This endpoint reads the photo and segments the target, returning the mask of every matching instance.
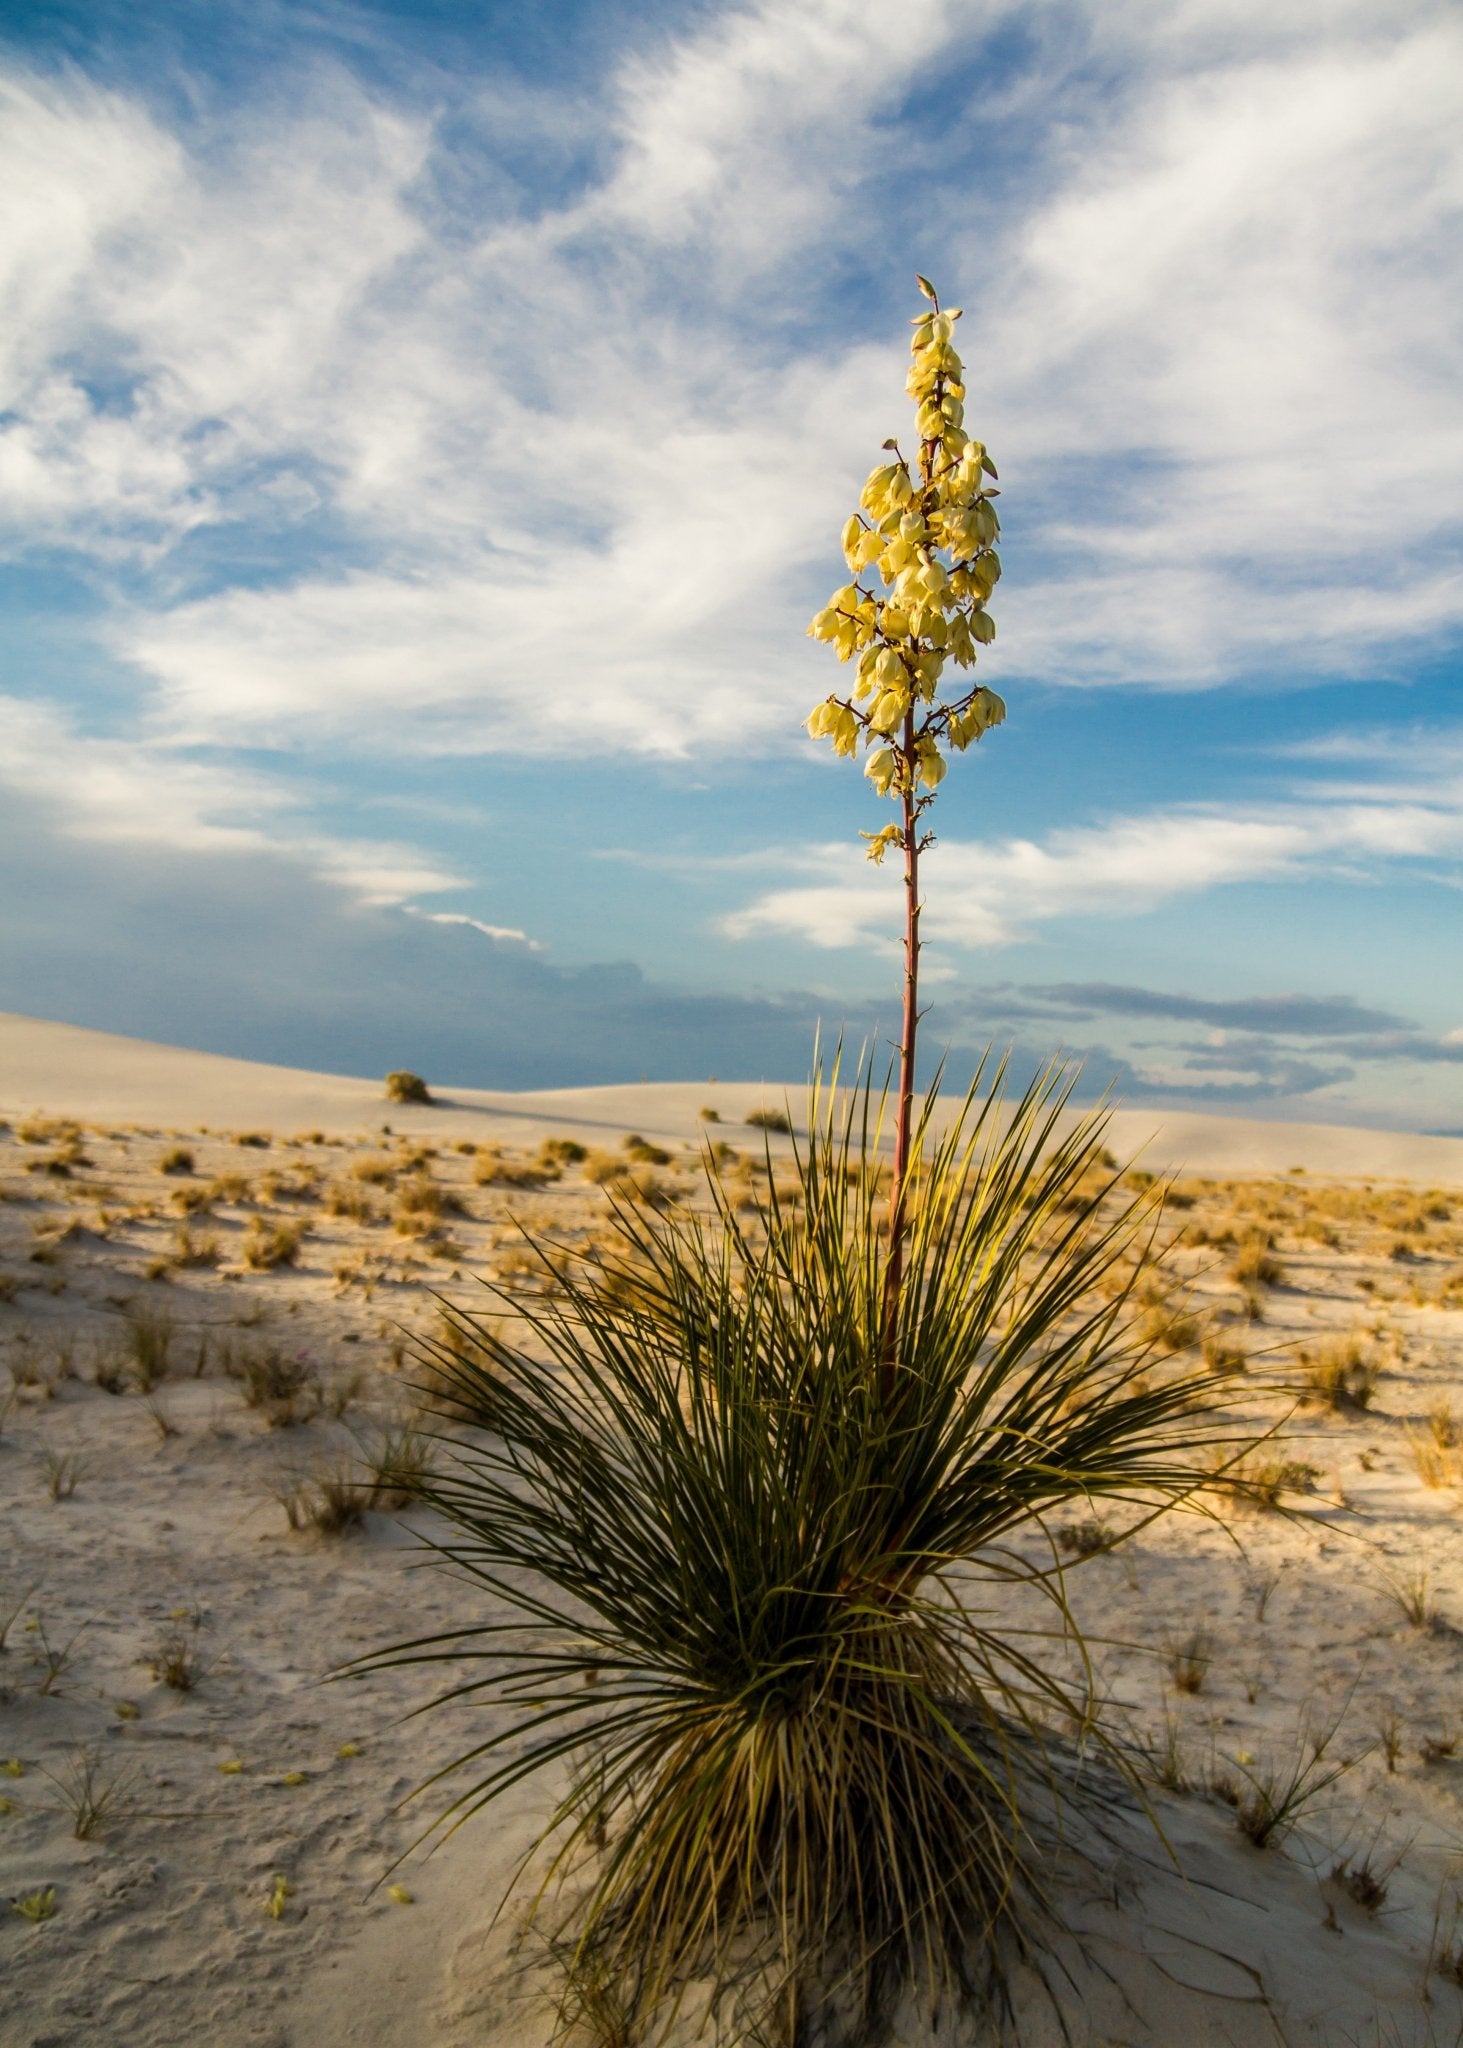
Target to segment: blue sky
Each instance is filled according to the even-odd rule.
[[[963,307],[969,421],[1001,465],[1004,575],[983,676],[1008,699],[1009,723],[958,763],[941,791],[927,879],[928,1046],[962,1072],[992,1038],[1029,1065],[1061,1046],[1128,1101],[1463,1130],[1463,568],[1463,22],[1454,6],[1342,0],[906,0],[763,0],[763,5],[11,4],[0,48],[0,1006],[249,1056],[370,1073],[403,1063],[463,1085],[569,1085],[621,1078],[802,1077],[814,1032],[888,1033],[897,986],[898,879],[865,863],[857,830],[884,822],[856,770],[805,740],[800,721],[838,674],[803,626],[843,575],[836,537],[884,437],[905,425],[904,354],[918,268]]]

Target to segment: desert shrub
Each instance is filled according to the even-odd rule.
[[[498,1146],[484,1146],[476,1157],[472,1177],[476,1185],[493,1185],[526,1188],[536,1188],[559,1178],[562,1168],[557,1161],[545,1158],[542,1149],[539,1158],[533,1161],[507,1158]]]
[[[1079,1558],[1088,1558],[1111,1548],[1116,1539],[1110,1525],[1099,1517],[1087,1517],[1077,1522],[1060,1526],[1055,1531],[1059,1549]]]
[[[261,1271],[296,1265],[309,1226],[299,1222],[270,1222],[262,1217],[255,1217],[251,1222],[242,1247],[244,1263],[252,1270]]]
[[[582,1164],[588,1154],[588,1148],[579,1141],[563,1136],[547,1138],[539,1148],[539,1158],[549,1165],[560,1167]]]
[[[195,1238],[187,1226],[180,1226],[175,1233],[173,1250],[170,1256],[172,1265],[185,1269],[204,1269],[216,1267],[222,1255],[218,1239],[211,1234]]]
[[[273,1142],[272,1134],[259,1131],[250,1131],[236,1134],[233,1140],[236,1146],[252,1149],[269,1149]]]
[[[331,1183],[326,1193],[324,1205],[327,1214],[361,1223],[371,1223],[380,1220],[380,1211],[362,1186],[343,1182]]]
[[[448,1215],[466,1215],[466,1206],[452,1190],[422,1175],[399,1185],[396,1195],[398,1217],[435,1219]]]
[[[1301,1353],[1301,1399],[1340,1413],[1360,1413],[1370,1406],[1381,1371],[1365,1340],[1355,1333],[1323,1343],[1313,1354]]]
[[[1240,1287],[1278,1285],[1284,1277],[1284,1267],[1274,1254],[1272,1237],[1266,1230],[1249,1233],[1241,1242],[1229,1270]]]
[[[747,1127],[758,1128],[768,1132],[788,1135],[792,1135],[792,1126],[788,1115],[782,1110],[759,1108],[750,1112],[744,1120]]]
[[[484,1660],[462,1688],[509,1711],[461,1767],[473,1777],[452,1812],[472,1811],[534,1769],[567,1765],[570,1786],[549,1827],[569,1855],[600,1843],[572,1947],[642,2024],[698,1972],[724,1982],[735,1955],[755,1954],[778,1982],[826,1983],[829,1968],[872,1998],[881,1979],[949,1982],[971,1966],[999,1973],[1003,1931],[1015,1937],[1040,1914],[1043,1825],[1054,1795],[1081,1797],[1075,1757],[1049,1729],[1053,1715],[1091,1732],[1094,1709],[991,1617],[962,1575],[1017,1577],[1055,1598],[1049,1573],[1022,1566],[1018,1533],[1068,1502],[1158,1503],[1191,1493],[1205,1475],[1200,1455],[1226,1433],[1212,1415],[1213,1375],[1139,1376],[1126,1300],[1098,1300],[1094,1282],[1143,1235],[1152,1201],[1066,1217],[1052,1247],[1052,1219],[1095,1152],[1100,1121],[1058,1130],[1067,1089],[1048,1074],[1005,1116],[997,1090],[938,1143],[918,1130],[930,1191],[911,1227],[892,1343],[873,1177],[848,1171],[863,1125],[815,1108],[797,1208],[770,1194],[763,1225],[747,1230],[723,1191],[714,1219],[662,1218],[611,1194],[612,1229],[597,1272],[499,1327],[444,1308],[458,1341],[423,1349],[474,1431],[423,1488],[449,1529],[441,1549],[495,1601],[482,1633],[388,1650],[366,1666],[450,1655]],[[634,1278],[619,1294],[600,1284],[619,1262]]]
[[[160,1160],[158,1169],[160,1173],[184,1175],[191,1174],[195,1171],[195,1155],[188,1147],[175,1146],[167,1151]]]
[[[390,1157],[382,1155],[369,1155],[351,1163],[349,1170],[351,1177],[365,1184],[386,1187],[394,1183],[398,1169],[398,1162]]]
[[[633,1171],[631,1162],[622,1155],[595,1148],[588,1152],[581,1169],[584,1179],[593,1185],[608,1186],[627,1180]]]
[[[385,1081],[385,1095],[387,1100],[401,1104],[430,1105],[434,1102],[425,1082],[421,1077],[407,1070],[395,1070],[387,1074]]]
[[[630,1133],[622,1141],[622,1149],[633,1162],[652,1166],[663,1167],[669,1164],[672,1156],[670,1152],[652,1143],[637,1133]]]

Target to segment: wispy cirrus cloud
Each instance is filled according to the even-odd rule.
[[[1001,616],[1023,672],[1066,682],[1209,684],[1273,661],[1345,672],[1463,621],[1454,553],[1463,415],[1451,344],[1463,186],[1463,28],[1447,9],[1336,10],[1327,30],[1233,6],[1024,9],[1025,65],[992,89],[983,39],[1015,22],[1010,6],[919,0],[890,22],[846,0],[718,12],[620,65],[599,97],[576,108],[590,168],[547,203],[512,176],[513,94],[460,89],[453,117],[474,120],[482,176],[453,196],[443,125],[419,93],[392,105],[321,60],[284,104],[264,96],[207,138],[70,74],[7,80],[0,173],[34,200],[0,231],[0,304],[11,312],[0,425],[0,508],[17,549],[43,540],[139,567],[105,631],[135,671],[145,728],[208,744],[679,752],[785,746],[814,674],[799,633],[808,597],[833,567],[827,537],[887,419],[896,345],[827,334],[831,277],[861,249],[871,204],[890,232],[921,232],[925,161],[980,195],[978,236],[955,229],[947,267],[985,286],[968,315],[976,415],[1011,470],[1018,560]],[[929,77],[967,74],[1023,147],[1027,176],[992,193],[958,93],[930,102]],[[570,118],[540,92],[534,119]]]
[[[1222,809],[1196,805],[1116,818],[1102,824],[1054,831],[1043,841],[1015,839],[993,844],[941,839],[941,947],[980,948],[1012,943],[1043,922],[1065,917],[1100,918],[1138,914],[1172,899],[1238,883],[1336,875],[1362,881],[1378,878],[1397,865],[1456,859],[1463,854],[1463,765],[1444,751],[1377,785],[1363,778],[1334,786],[1321,777],[1299,785],[1287,800]],[[888,879],[847,843],[807,847],[787,859],[805,878],[767,891],[723,921],[727,935],[740,940],[773,931],[821,947],[892,945],[898,910]]]
[[[212,759],[196,760],[175,751],[161,752],[132,740],[87,735],[56,708],[0,694],[0,721],[6,741],[0,752],[0,790],[41,805],[50,833],[62,840],[116,848],[133,848],[189,858],[266,856],[295,861],[308,874],[367,904],[400,905],[413,896],[462,888],[462,879],[412,846],[395,841],[348,838],[312,830],[307,815],[310,792]]]

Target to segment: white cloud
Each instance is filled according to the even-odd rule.
[[[461,913],[425,912],[412,905],[405,905],[408,914],[437,925],[462,926],[475,930],[495,943],[516,944],[531,952],[540,952],[544,950],[540,942],[533,940],[521,929],[490,924]]]
[[[1362,879],[1384,872],[1391,862],[1463,857],[1463,777],[1445,765],[1431,774],[1420,772],[1409,789],[1337,791],[1322,783],[1303,787],[1291,801],[1224,812],[1197,806],[1113,820],[1102,826],[1056,831],[1043,843],[1015,839],[997,844],[940,840],[940,942],[941,949],[991,947],[1014,942],[1044,921],[1062,917],[1097,918],[1140,914],[1166,901],[1237,883],[1330,874]],[[724,921],[726,935],[740,940],[770,931],[824,948],[879,946],[892,951],[901,903],[890,875],[872,866],[846,843],[808,848],[789,858],[808,878],[797,885],[770,890]]]
[[[5,747],[0,753],[0,786],[40,804],[58,837],[104,846],[160,849],[184,857],[223,854],[290,854],[308,870],[368,904],[395,904],[415,895],[464,887],[464,882],[412,847],[395,842],[335,838],[311,829],[302,817],[308,794],[251,771],[191,759],[132,740],[86,736],[55,706],[0,695]]]
[[[916,0],[889,18],[849,0],[766,0],[716,14],[620,66],[597,99],[568,108],[540,89],[525,118],[576,137],[594,170],[559,198],[518,198],[505,171],[482,202],[443,198],[450,132],[323,66],[301,77],[287,109],[261,97],[202,140],[76,77],[8,79],[0,105],[0,405],[0,515],[13,547],[66,545],[138,572],[103,629],[137,676],[143,730],[193,745],[665,755],[785,746],[824,676],[800,632],[809,600],[836,571],[836,525],[879,439],[900,418],[898,337],[819,339],[842,278],[873,246],[917,245],[937,204],[951,281],[971,281],[972,414],[1001,457],[1016,517],[997,666],[1080,684],[1127,678],[1206,686],[1259,666],[1357,668],[1463,621],[1455,552],[1463,420],[1452,326],[1463,270],[1463,26],[1448,8],[1338,4],[1320,26],[1307,8],[1220,0],[1021,10],[1040,47],[1015,82],[977,88],[1021,134],[1029,168],[1002,188],[969,155],[970,111],[901,112],[1018,12],[1004,0]],[[518,102],[497,79],[475,101],[484,155],[514,134]],[[289,568],[256,572],[261,536]],[[205,576],[188,548],[212,527]]]

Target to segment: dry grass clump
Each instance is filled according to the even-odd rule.
[[[296,1266],[309,1226],[302,1222],[272,1222],[257,1216],[252,1219],[242,1247],[243,1262],[252,1270],[264,1271]]]
[[[214,1235],[206,1235],[195,1238],[187,1226],[181,1226],[175,1231],[173,1251],[170,1255],[170,1264],[181,1269],[206,1269],[215,1267],[219,1264],[222,1254],[219,1240]]]
[[[139,1392],[148,1393],[169,1373],[174,1328],[172,1318],[165,1309],[130,1307],[124,1317],[126,1342],[131,1358],[131,1377]]]
[[[326,1190],[323,1203],[326,1214],[363,1224],[371,1224],[381,1221],[381,1212],[362,1185],[338,1181],[330,1184]]]
[[[81,1125],[70,1118],[52,1118],[37,1114],[23,1119],[15,1128],[15,1136],[20,1143],[28,1145],[55,1144],[65,1146],[80,1146],[82,1135]]]
[[[1219,1482],[1220,1488],[1231,1497],[1236,1507],[1274,1511],[1280,1509],[1286,1494],[1313,1492],[1322,1468],[1306,1461],[1285,1456],[1273,1442],[1267,1447],[1262,1447],[1227,1465]]]
[[[1240,1242],[1229,1269],[1232,1278],[1241,1286],[1276,1286],[1284,1279],[1283,1263],[1274,1255],[1274,1240],[1270,1231],[1256,1230],[1247,1234]]]
[[[157,1682],[180,1694],[190,1694],[202,1683],[213,1665],[203,1657],[200,1636],[207,1623],[202,1611],[195,1607],[175,1610],[160,1631],[144,1660]]]
[[[54,1502],[71,1499],[89,1469],[89,1464],[84,1454],[78,1451],[62,1452],[48,1446],[43,1453],[43,1467],[47,1495]]]
[[[191,1175],[195,1170],[195,1156],[192,1150],[186,1147],[176,1146],[171,1148],[163,1155],[158,1164],[158,1172],[167,1175]]]
[[[1205,1334],[1202,1344],[1202,1355],[1206,1364],[1217,1374],[1228,1376],[1246,1371],[1248,1366],[1248,1352],[1237,1339],[1221,1331],[1212,1329]]]
[[[289,1355],[275,1345],[247,1355],[234,1368],[242,1384],[246,1405],[262,1412],[271,1427],[288,1427],[311,1418],[320,1411],[324,1396],[317,1367],[303,1352]]]
[[[73,1839],[86,1842],[99,1833],[110,1820],[121,1816],[119,1802],[129,1796],[140,1781],[140,1773],[131,1768],[119,1768],[91,1747],[79,1744],[57,1772],[41,1766],[41,1773],[59,1793],[62,1808],[71,1818]]]
[[[580,1165],[588,1155],[588,1148],[579,1141],[566,1137],[552,1137],[545,1140],[539,1149],[538,1157],[547,1165],[561,1168]]]
[[[433,1471],[433,1452],[429,1439],[411,1420],[386,1424],[363,1453],[371,1507],[384,1512],[398,1512],[419,1498]]]
[[[1380,1375],[1380,1367],[1365,1337],[1356,1332],[1324,1342],[1314,1353],[1299,1352],[1301,1369],[1300,1398],[1311,1405],[1321,1405],[1337,1413],[1362,1413],[1370,1407]]]
[[[386,1187],[393,1185],[398,1171],[398,1162],[389,1156],[374,1154],[353,1161],[348,1170],[351,1177],[367,1185]]]
[[[269,1149],[273,1143],[273,1134],[261,1131],[247,1131],[235,1135],[233,1142],[238,1147],[254,1149]]]
[[[1213,1639],[1207,1630],[1201,1626],[1191,1631],[1182,1641],[1170,1644],[1165,1653],[1165,1662],[1172,1682],[1181,1693],[1196,1695],[1203,1690],[1214,1655]]]
[[[1172,1355],[1199,1345],[1204,1335],[1203,1321],[1186,1298],[1163,1288],[1148,1299],[1139,1322],[1139,1333],[1145,1344],[1161,1354]]]
[[[1417,1471],[1424,1485],[1433,1488],[1463,1484],[1463,1425],[1453,1404],[1446,1396],[1439,1396],[1427,1413],[1427,1435],[1422,1437],[1409,1429],[1408,1439]]]
[[[627,1179],[633,1170],[631,1162],[625,1156],[594,1147],[588,1151],[581,1165],[582,1177],[593,1186],[611,1186]]]
[[[394,1070],[385,1077],[384,1089],[386,1100],[396,1103],[431,1106],[434,1100],[423,1078],[408,1070]]]
[[[396,1226],[399,1231],[411,1228],[418,1219],[433,1221],[446,1216],[467,1216],[469,1212],[461,1198],[451,1189],[443,1186],[423,1173],[399,1184],[396,1191]]]
[[[1074,1523],[1060,1526],[1054,1531],[1059,1549],[1078,1558],[1089,1558],[1111,1548],[1118,1539],[1110,1525],[1100,1517],[1092,1516]]]
[[[759,1108],[749,1112],[744,1121],[747,1127],[756,1128],[772,1133],[792,1135],[792,1123],[784,1110]]]
[[[246,1175],[235,1172],[228,1172],[212,1178],[204,1192],[207,1202],[233,1206],[243,1206],[253,1199],[252,1183]],[[172,1199],[177,1203],[183,1191],[174,1192]]]
[[[505,1156],[500,1146],[482,1146],[475,1159],[472,1178],[476,1185],[538,1188],[561,1177],[562,1165],[559,1161],[543,1156],[547,1148],[542,1148],[537,1160],[527,1160]]]
[[[281,1201],[303,1201],[319,1199],[321,1178],[315,1168],[306,1163],[293,1174],[271,1171],[262,1176],[259,1186],[259,1199],[266,1204]]]
[[[1234,1808],[1236,1826],[1244,1838],[1258,1849],[1279,1847],[1318,1798],[1355,1765],[1355,1758],[1328,1759],[1339,1725],[1339,1720],[1318,1731],[1303,1727],[1293,1756],[1287,1763],[1252,1766],[1234,1763],[1242,1783],[1225,1775],[1216,1777],[1210,1789]]]
[[[325,1536],[340,1536],[362,1526],[367,1508],[372,1505],[372,1485],[355,1472],[347,1459],[318,1460],[307,1469],[284,1468],[271,1483],[268,1491],[281,1504],[290,1530],[298,1533],[310,1528]]]
[[[629,1133],[622,1141],[621,1149],[634,1162],[655,1167],[664,1167],[671,1163],[672,1155],[669,1151],[647,1140],[638,1133]]]

